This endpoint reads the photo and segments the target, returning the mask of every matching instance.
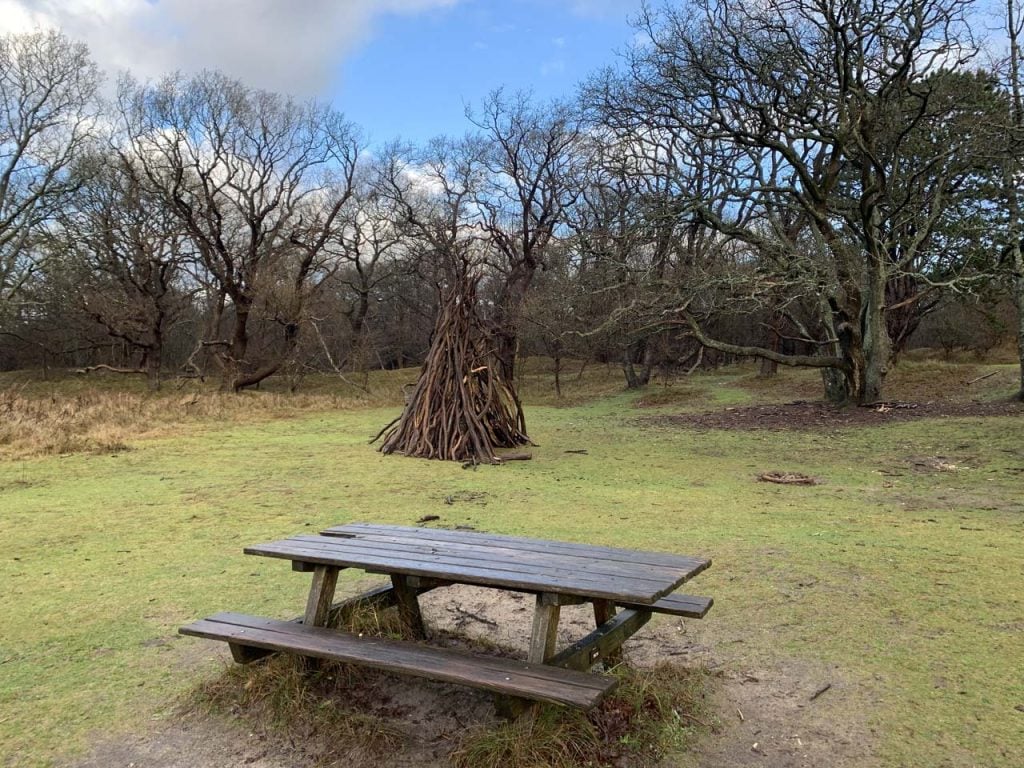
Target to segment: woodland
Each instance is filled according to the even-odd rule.
[[[471,292],[479,355],[465,364],[491,367],[500,386],[514,385],[517,357],[545,355],[553,364],[558,388],[566,359],[620,365],[627,388],[743,357],[758,357],[767,377],[781,365],[819,368],[824,399],[865,405],[886,399],[886,374],[914,346],[984,351],[1015,339],[1024,361],[1024,266],[1021,197],[1024,121],[1021,90],[1021,7],[1013,0],[996,10],[969,0],[888,0],[878,3],[786,0],[746,3],[695,0],[647,11],[635,21],[639,42],[560,103],[497,90],[467,110],[464,136],[441,136],[419,147],[399,140],[371,143],[334,106],[257,90],[222,73],[170,74],[158,81],[105,80],[84,46],[50,30],[0,38],[0,370],[112,372],[144,376],[154,390],[170,379],[202,378],[236,393],[277,375],[297,390],[308,373],[330,373],[364,386],[367,371],[420,365],[428,356],[445,299],[460,283]]]

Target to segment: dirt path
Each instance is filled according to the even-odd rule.
[[[823,402],[796,401],[786,404],[731,407],[718,410],[649,417],[646,422],[704,429],[766,430],[824,430],[853,427],[867,427],[924,418],[947,417],[951,418],[1020,415],[1024,416],[1024,404],[1014,401],[980,402],[945,401],[923,402],[888,402],[869,406],[840,408]]]
[[[742,639],[722,637],[710,618],[704,623],[658,617],[629,643],[629,662],[642,666],[667,657],[684,664],[702,664],[713,670],[718,728],[704,739],[696,752],[668,762],[666,766],[707,768],[835,766],[871,766],[872,735],[860,716],[870,695],[845,679],[841,670],[820,668],[800,661],[783,662],[771,668],[745,669],[714,654],[704,640],[713,636],[718,649]],[[454,686],[380,675],[371,691],[353,692],[367,711],[386,715],[401,733],[401,747],[384,758],[351,752],[321,739],[290,740],[255,730],[242,717],[201,717],[192,713],[161,724],[151,732],[101,741],[86,757],[70,763],[75,768],[216,768],[302,768],[326,765],[442,768],[458,734],[475,724],[494,722],[491,696]],[[526,647],[532,599],[528,596],[469,587],[454,587],[423,596],[424,612],[428,625],[519,648]],[[592,617],[587,606],[564,608],[559,642],[568,642],[591,630]],[[827,683],[828,689],[814,696]]]

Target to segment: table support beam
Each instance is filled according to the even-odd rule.
[[[413,637],[421,640],[426,638],[426,632],[417,596],[418,590],[409,584],[406,576],[398,574],[392,574],[391,579],[400,615],[405,626]]]
[[[616,608],[614,602],[607,600],[594,600],[593,607],[595,619],[595,625],[598,629],[603,625],[611,621],[616,615]],[[622,663],[623,657],[620,649],[611,650],[606,653],[603,658],[605,669],[610,669]]]
[[[597,662],[608,658],[618,652],[624,642],[648,622],[652,615],[650,611],[625,609],[591,633],[548,660],[548,664],[581,671],[587,671]]]
[[[329,619],[338,577],[339,568],[331,566],[319,565],[314,570],[311,587],[307,602],[303,623],[309,626],[327,626]]]
[[[557,631],[560,614],[560,606],[556,600],[546,599],[545,594],[538,594],[536,602],[528,659],[532,663],[544,663],[554,655],[557,637]]]

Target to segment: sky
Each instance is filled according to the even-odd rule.
[[[498,87],[532,91],[539,99],[571,97],[577,83],[599,68],[614,63],[635,37],[628,20],[640,9],[641,0],[0,0],[0,32],[23,31],[38,27],[58,27],[71,37],[85,41],[112,82],[119,71],[129,70],[144,80],[174,71],[192,72],[216,68],[253,86],[328,101],[362,127],[373,144],[400,137],[418,143],[440,134],[461,134],[469,127],[464,110]]]

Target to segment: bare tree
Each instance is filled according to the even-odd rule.
[[[1003,251],[1003,261],[1009,269],[1011,290],[1017,311],[1017,326],[1016,330],[1020,368],[1017,398],[1024,401],[1024,213],[1022,206],[1020,186],[1024,177],[1024,165],[1021,161],[1020,143],[1024,143],[1024,95],[1022,91],[1022,70],[1024,63],[1021,52],[1021,46],[1024,41],[1024,8],[1018,0],[1006,0],[1005,23],[1009,47],[1005,70],[1010,97],[1009,121],[1012,141],[1019,151],[1008,153],[1005,159],[1002,189],[1005,201],[1007,217],[1007,242]]]
[[[950,206],[984,163],[975,110],[984,110],[985,88],[968,88],[970,76],[958,76],[959,98],[951,98],[951,76],[942,71],[962,69],[976,52],[963,0],[895,0],[837,3],[826,0],[771,0],[754,4],[696,0],[685,7],[646,17],[650,47],[638,50],[631,64],[634,87],[661,130],[730,147],[732,185],[712,198],[720,207],[699,206],[701,222],[720,236],[744,244],[764,268],[748,272],[754,283],[787,281],[804,304],[816,303],[822,331],[805,339],[825,354],[788,356],[762,347],[727,344],[709,336],[700,325],[707,313],[706,294],[686,303],[682,314],[702,343],[736,354],[755,354],[784,364],[813,365],[841,373],[841,386],[831,389],[834,397],[870,403],[880,398],[893,349],[886,322],[886,292],[893,278],[907,273],[927,285],[952,284],[961,277],[956,252],[934,247]]]
[[[152,389],[160,388],[165,340],[169,332],[191,305],[193,290],[186,278],[185,266],[194,259],[190,242],[174,214],[145,191],[133,174],[116,155],[97,158],[97,169],[80,189],[68,198],[68,207],[58,216],[61,226],[50,239],[60,248],[63,258],[54,261],[53,268],[77,275],[77,295],[83,310],[113,338],[122,341],[140,353],[138,367],[116,369],[124,373],[145,374]]]
[[[40,267],[41,250],[37,239],[42,229],[64,203],[68,193],[82,181],[74,171],[75,163],[96,136],[96,93],[101,77],[84,44],[72,42],[55,30],[0,36],[0,322],[12,311],[12,301]]]
[[[338,269],[333,283],[341,287],[343,293],[341,310],[348,321],[351,341],[351,367],[364,374],[364,386],[370,349],[369,326],[372,306],[381,296],[382,286],[394,277],[395,270],[415,267],[408,248],[410,239],[403,224],[403,204],[387,192],[403,150],[395,146],[385,149],[383,154],[361,167],[356,177],[351,198],[343,210],[328,249],[338,261]]]
[[[251,89],[218,73],[206,73],[188,80],[176,75],[151,86],[125,80],[120,87],[119,111],[126,162],[181,223],[208,274],[215,280],[219,292],[212,329],[217,335],[202,342],[214,350],[222,368],[222,387],[237,390],[256,384],[281,369],[296,348],[303,324],[305,301],[330,267],[326,249],[337,226],[339,215],[351,195],[358,152],[356,133],[340,114],[318,104],[299,104],[278,95]],[[280,344],[257,360],[250,346],[250,323],[258,312],[281,331]],[[230,333],[220,337],[221,320],[230,322]]]
[[[576,145],[580,135],[580,123],[574,111],[562,104],[534,105],[526,94],[510,96],[499,90],[492,93],[476,113],[470,112],[469,117],[482,132],[479,160],[485,171],[477,188],[475,201],[482,227],[490,247],[488,262],[495,272],[493,279],[493,316],[496,351],[506,382],[513,379],[522,311],[534,274],[544,266],[545,252],[566,211],[578,194]]]

